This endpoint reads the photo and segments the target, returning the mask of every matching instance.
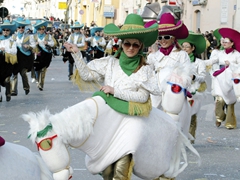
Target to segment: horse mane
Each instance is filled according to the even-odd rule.
[[[46,109],[36,113],[30,112],[27,114],[23,114],[21,117],[26,121],[29,123],[30,129],[28,133],[28,136],[30,140],[34,143],[37,137],[37,132],[42,130],[43,129],[50,123],[49,119],[51,115],[48,109]]]
[[[52,124],[53,128],[57,135],[62,137],[64,143],[67,144],[69,143],[69,140],[79,140],[87,137],[92,133],[96,115],[91,116],[90,106],[89,108],[85,103],[87,100],[65,109],[61,112],[53,115],[49,119]],[[96,107],[91,107],[91,108],[95,108]]]

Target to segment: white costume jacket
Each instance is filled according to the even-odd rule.
[[[83,48],[85,45],[85,37],[84,35],[80,33],[76,34],[77,33],[72,33],[69,37],[67,41],[68,42],[74,44],[76,44],[79,49],[80,47],[80,50],[83,50]]]
[[[0,43],[0,48],[3,48],[1,47],[5,48],[5,52],[11,54],[16,55],[17,53],[17,49],[15,40],[14,42],[10,36],[8,39],[1,40]]]
[[[192,68],[193,74],[195,77],[195,78],[192,82],[192,84],[190,92],[195,92],[200,86],[200,84],[205,82],[206,72],[206,66],[203,60],[199,59],[200,58],[196,58],[195,60],[196,61],[191,64],[193,65]]]
[[[226,50],[214,50],[211,55],[209,60],[205,61],[206,66],[211,65],[212,65],[213,71],[213,72],[217,70],[221,69],[220,66],[225,66],[225,62],[227,59],[230,63],[240,64],[240,53],[236,50],[235,50],[232,52],[227,54],[225,51]]]
[[[35,33],[34,38],[38,44],[41,48],[43,50],[48,53],[51,53],[51,50],[47,48],[47,47],[44,42],[46,41],[48,46],[52,47],[54,46],[54,42],[52,38],[52,35],[48,34],[45,34],[43,39],[39,38],[38,34],[36,34]]]
[[[105,85],[108,85],[114,88],[114,97],[127,101],[137,102],[141,102],[143,103],[147,101],[149,97],[150,93],[157,95],[161,95],[160,94],[156,81],[156,78],[152,69],[149,65],[143,66],[135,73],[133,73],[129,76],[122,70],[119,64],[119,59],[112,56],[105,57],[98,59],[93,60],[86,65],[82,61],[78,60],[78,56],[82,60],[82,56],[80,52],[76,54],[72,54],[73,57],[80,75],[83,80],[86,81],[96,80],[100,82],[103,80]]]
[[[149,63],[154,70],[157,71],[158,71],[163,68],[167,66],[173,67],[176,63],[186,64],[184,63],[190,64],[190,60],[188,54],[184,51],[178,51],[176,47],[174,47],[171,52],[168,56],[166,56],[161,52],[159,50],[156,52],[150,53],[147,58],[147,63]]]
[[[174,47],[171,52],[168,56],[166,56],[159,50],[155,52],[150,53],[147,58],[147,63],[149,63],[152,68],[157,74],[157,81],[159,88],[161,92],[163,91],[161,85],[161,83],[164,79],[164,77],[160,77],[160,70],[166,67],[173,67],[177,64],[179,63],[184,64],[191,66],[190,60],[188,54],[184,51],[178,51],[176,47]],[[152,96],[152,103],[153,107],[159,107],[161,103],[162,100],[162,96]]]

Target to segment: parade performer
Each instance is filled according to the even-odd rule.
[[[25,91],[25,95],[29,94],[30,90],[29,82],[28,81],[27,72],[30,72],[32,68],[34,59],[34,54],[32,51],[36,46],[33,35],[25,33],[24,31],[26,26],[31,24],[29,20],[27,19],[23,19],[23,17],[18,17],[15,21],[17,29],[17,33],[12,35],[12,39],[16,42],[17,50],[17,57],[18,63],[14,65],[13,74],[11,81],[11,87],[12,91],[11,94],[15,97],[18,93],[17,86],[18,74],[19,72],[22,78],[23,88]]]
[[[0,95],[1,93],[1,86],[5,87],[6,89],[5,93],[6,97],[6,101],[10,101],[11,100],[11,96],[10,79],[13,72],[13,66],[16,62],[17,64],[17,58],[16,54],[17,52],[16,43],[12,40],[11,35],[15,32],[16,28],[16,27],[15,23],[11,23],[9,20],[5,20],[2,25],[1,23],[0,26],[1,30],[2,28],[2,34],[0,37]],[[2,100],[2,94],[0,97],[0,103]]]
[[[151,52],[147,57],[147,61],[152,67],[155,71],[162,71],[160,70],[166,67],[171,67],[178,63],[185,64],[190,64],[190,60],[188,54],[184,51],[182,50],[177,41],[178,39],[182,39],[187,38],[188,34],[188,30],[187,28],[181,20],[179,21],[175,24],[175,20],[173,16],[169,13],[164,13],[161,17],[159,22],[158,29],[159,34],[158,39],[159,45],[160,43],[160,48],[159,50],[155,52]],[[152,102],[154,107],[160,107],[161,101],[161,97],[152,96]],[[147,27],[157,21],[153,20],[146,23],[145,26]]]
[[[197,120],[197,114],[199,111],[201,107],[201,103],[203,95],[202,96],[203,93],[206,89],[207,88],[205,80],[206,74],[206,67],[204,62],[200,59],[197,57],[200,57],[201,53],[203,53],[206,48],[206,42],[204,37],[202,34],[198,34],[191,32],[189,32],[188,38],[179,40],[178,41],[182,46],[183,50],[185,50],[188,54],[191,62],[194,66],[193,67],[193,71],[192,84],[189,90],[193,97],[188,99],[191,105],[194,110],[193,114],[191,118],[191,122],[189,132],[194,138],[195,139],[196,138]],[[191,143],[194,143],[194,140],[191,140]]]
[[[76,44],[79,49],[83,55],[85,52],[85,37],[80,31],[84,25],[85,24],[80,24],[80,23],[76,21],[73,25],[74,26],[70,26],[70,27],[73,31],[69,37],[67,41],[68,42],[74,44]],[[69,76],[68,74],[69,80],[70,80],[73,74],[74,64],[74,62],[73,57],[72,57],[70,52],[65,52],[65,55],[63,56],[67,56],[68,62],[68,68]]]
[[[52,49],[50,49],[54,46],[54,42],[52,37],[50,34],[46,34],[46,29],[48,22],[43,20],[37,20],[35,24],[33,26],[37,32],[34,36],[35,42],[36,40],[37,50],[37,57],[34,62],[34,70],[35,70],[38,83],[38,85],[37,85],[40,91],[42,91],[43,90],[46,73],[49,66],[52,60]]]
[[[218,63],[214,63],[212,62],[217,62],[218,57],[218,53],[222,50],[224,49],[223,46],[223,40],[224,40],[220,34],[219,32],[219,28],[213,31],[214,38],[215,37],[217,40],[217,44],[212,51],[210,56],[209,60],[205,60],[204,63],[206,64],[206,68],[209,73],[211,77],[211,93],[213,96],[215,101],[215,96],[214,83],[213,83],[216,79],[213,75],[214,71],[219,68],[219,67]]]
[[[114,55],[118,50],[121,46],[122,40],[118,38],[115,36],[113,38],[112,36],[108,43],[105,50],[105,54],[110,55]]]
[[[94,96],[101,96],[109,106],[118,112],[129,115],[148,116],[151,110],[150,92],[151,93],[158,95],[159,91],[154,74],[150,66],[145,61],[143,54],[143,48],[150,46],[154,43],[158,33],[156,23],[148,28],[144,28],[144,22],[140,15],[133,14],[129,14],[126,18],[124,25],[120,28],[113,24],[109,24],[105,26],[104,31],[105,34],[111,36],[115,36],[122,39],[122,45],[115,56],[109,56],[98,59],[91,60],[87,65],[82,61],[82,56],[76,45],[65,43],[64,45],[68,51],[73,52],[72,54],[81,78],[85,81],[102,81],[104,78],[104,84],[100,89],[100,91],[94,93]],[[104,179],[125,179],[129,180],[129,172],[130,174],[132,169],[131,162],[131,154],[128,154],[113,164],[106,168],[103,174]]]
[[[94,51],[94,59],[96,58],[100,58],[104,56],[104,54],[106,43],[105,39],[104,39],[102,31],[104,29],[101,27],[94,27],[90,29],[90,33],[92,37],[91,38],[91,46]]]
[[[186,113],[189,111],[189,106],[187,101],[183,104],[182,111],[178,114],[173,113],[166,110],[161,100],[164,99],[164,89],[161,88],[161,84],[164,80],[164,77],[160,76],[161,72],[164,72],[163,69],[169,69],[179,65],[184,65],[190,73],[191,69],[190,59],[187,53],[183,51],[177,41],[178,39],[182,39],[187,38],[188,34],[188,29],[180,19],[176,24],[174,18],[171,13],[165,13],[161,15],[160,20],[158,24],[158,42],[160,46],[159,50],[150,52],[147,57],[147,63],[149,63],[156,74],[157,74],[159,87],[162,95],[154,96],[156,95],[151,95],[152,104],[154,108],[155,107],[162,109],[167,113],[175,120],[177,121],[185,135],[188,136],[189,127],[190,123],[190,114]],[[153,20],[146,23],[144,27],[148,27],[157,21]],[[166,177],[162,177],[162,179],[169,179]],[[175,102],[170,102],[173,103]]]
[[[227,99],[231,96],[230,95],[226,90],[225,86],[227,86],[223,83],[222,83],[220,79],[218,79],[220,74],[221,74],[228,68],[230,64],[240,64],[240,42],[239,44],[240,37],[240,33],[237,31],[233,29],[229,28],[220,28],[218,31],[222,37],[222,45],[224,49],[225,50],[220,50],[218,54],[217,52],[209,61],[206,61],[206,65],[211,65],[212,63],[214,73],[213,74],[215,80],[214,81],[214,90],[212,95],[215,97],[215,108],[216,126],[219,127],[223,121],[227,121],[225,122],[225,126],[228,130],[233,129],[237,127],[237,122],[235,113],[234,108],[235,102],[236,104],[236,100],[234,97],[231,101]],[[225,112],[226,109],[226,114]]]

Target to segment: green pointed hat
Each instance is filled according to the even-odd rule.
[[[200,54],[205,51],[206,47],[206,41],[203,35],[198,33],[196,33],[189,31],[189,34],[187,38],[185,39],[179,39],[178,41],[181,45],[185,42],[187,42],[193,44],[195,46],[195,50],[196,54]]]
[[[214,38],[215,36],[217,40],[217,45],[220,45],[221,43],[221,39],[222,37],[220,33],[219,32],[219,28],[213,31]]]
[[[158,24],[156,23],[147,28],[144,27],[144,23],[142,18],[140,15],[134,14],[129,14],[126,18],[124,23],[122,27],[120,28],[114,24],[112,23],[105,26],[103,32],[104,30],[104,34],[111,36],[115,36],[123,40],[124,39],[137,39],[141,41],[144,45],[145,47],[149,47],[150,46],[157,40],[158,32]]]
[[[213,35],[215,36],[218,41],[220,41],[222,37],[219,32],[219,28],[213,31]]]

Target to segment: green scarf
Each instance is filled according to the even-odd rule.
[[[195,57],[193,53],[192,53],[190,54],[189,55],[189,56],[191,63],[195,62]]]
[[[101,91],[98,91],[94,93],[93,96],[101,96],[110,107],[116,111],[120,113],[128,115],[143,116],[147,117],[151,111],[152,107],[151,101],[149,97],[149,99],[147,102],[143,103],[130,102],[123,100],[119,99],[115,97],[111,94],[108,95]]]
[[[127,55],[122,51],[119,59],[120,61],[120,66],[125,73],[129,76],[134,72],[139,65],[141,58],[141,54],[137,54],[136,56],[129,58],[131,57],[127,57]]]
[[[42,130],[37,132],[37,137],[40,138],[44,137],[48,132],[52,130],[52,124],[50,123]],[[28,137],[29,139],[31,137],[31,133]]]

